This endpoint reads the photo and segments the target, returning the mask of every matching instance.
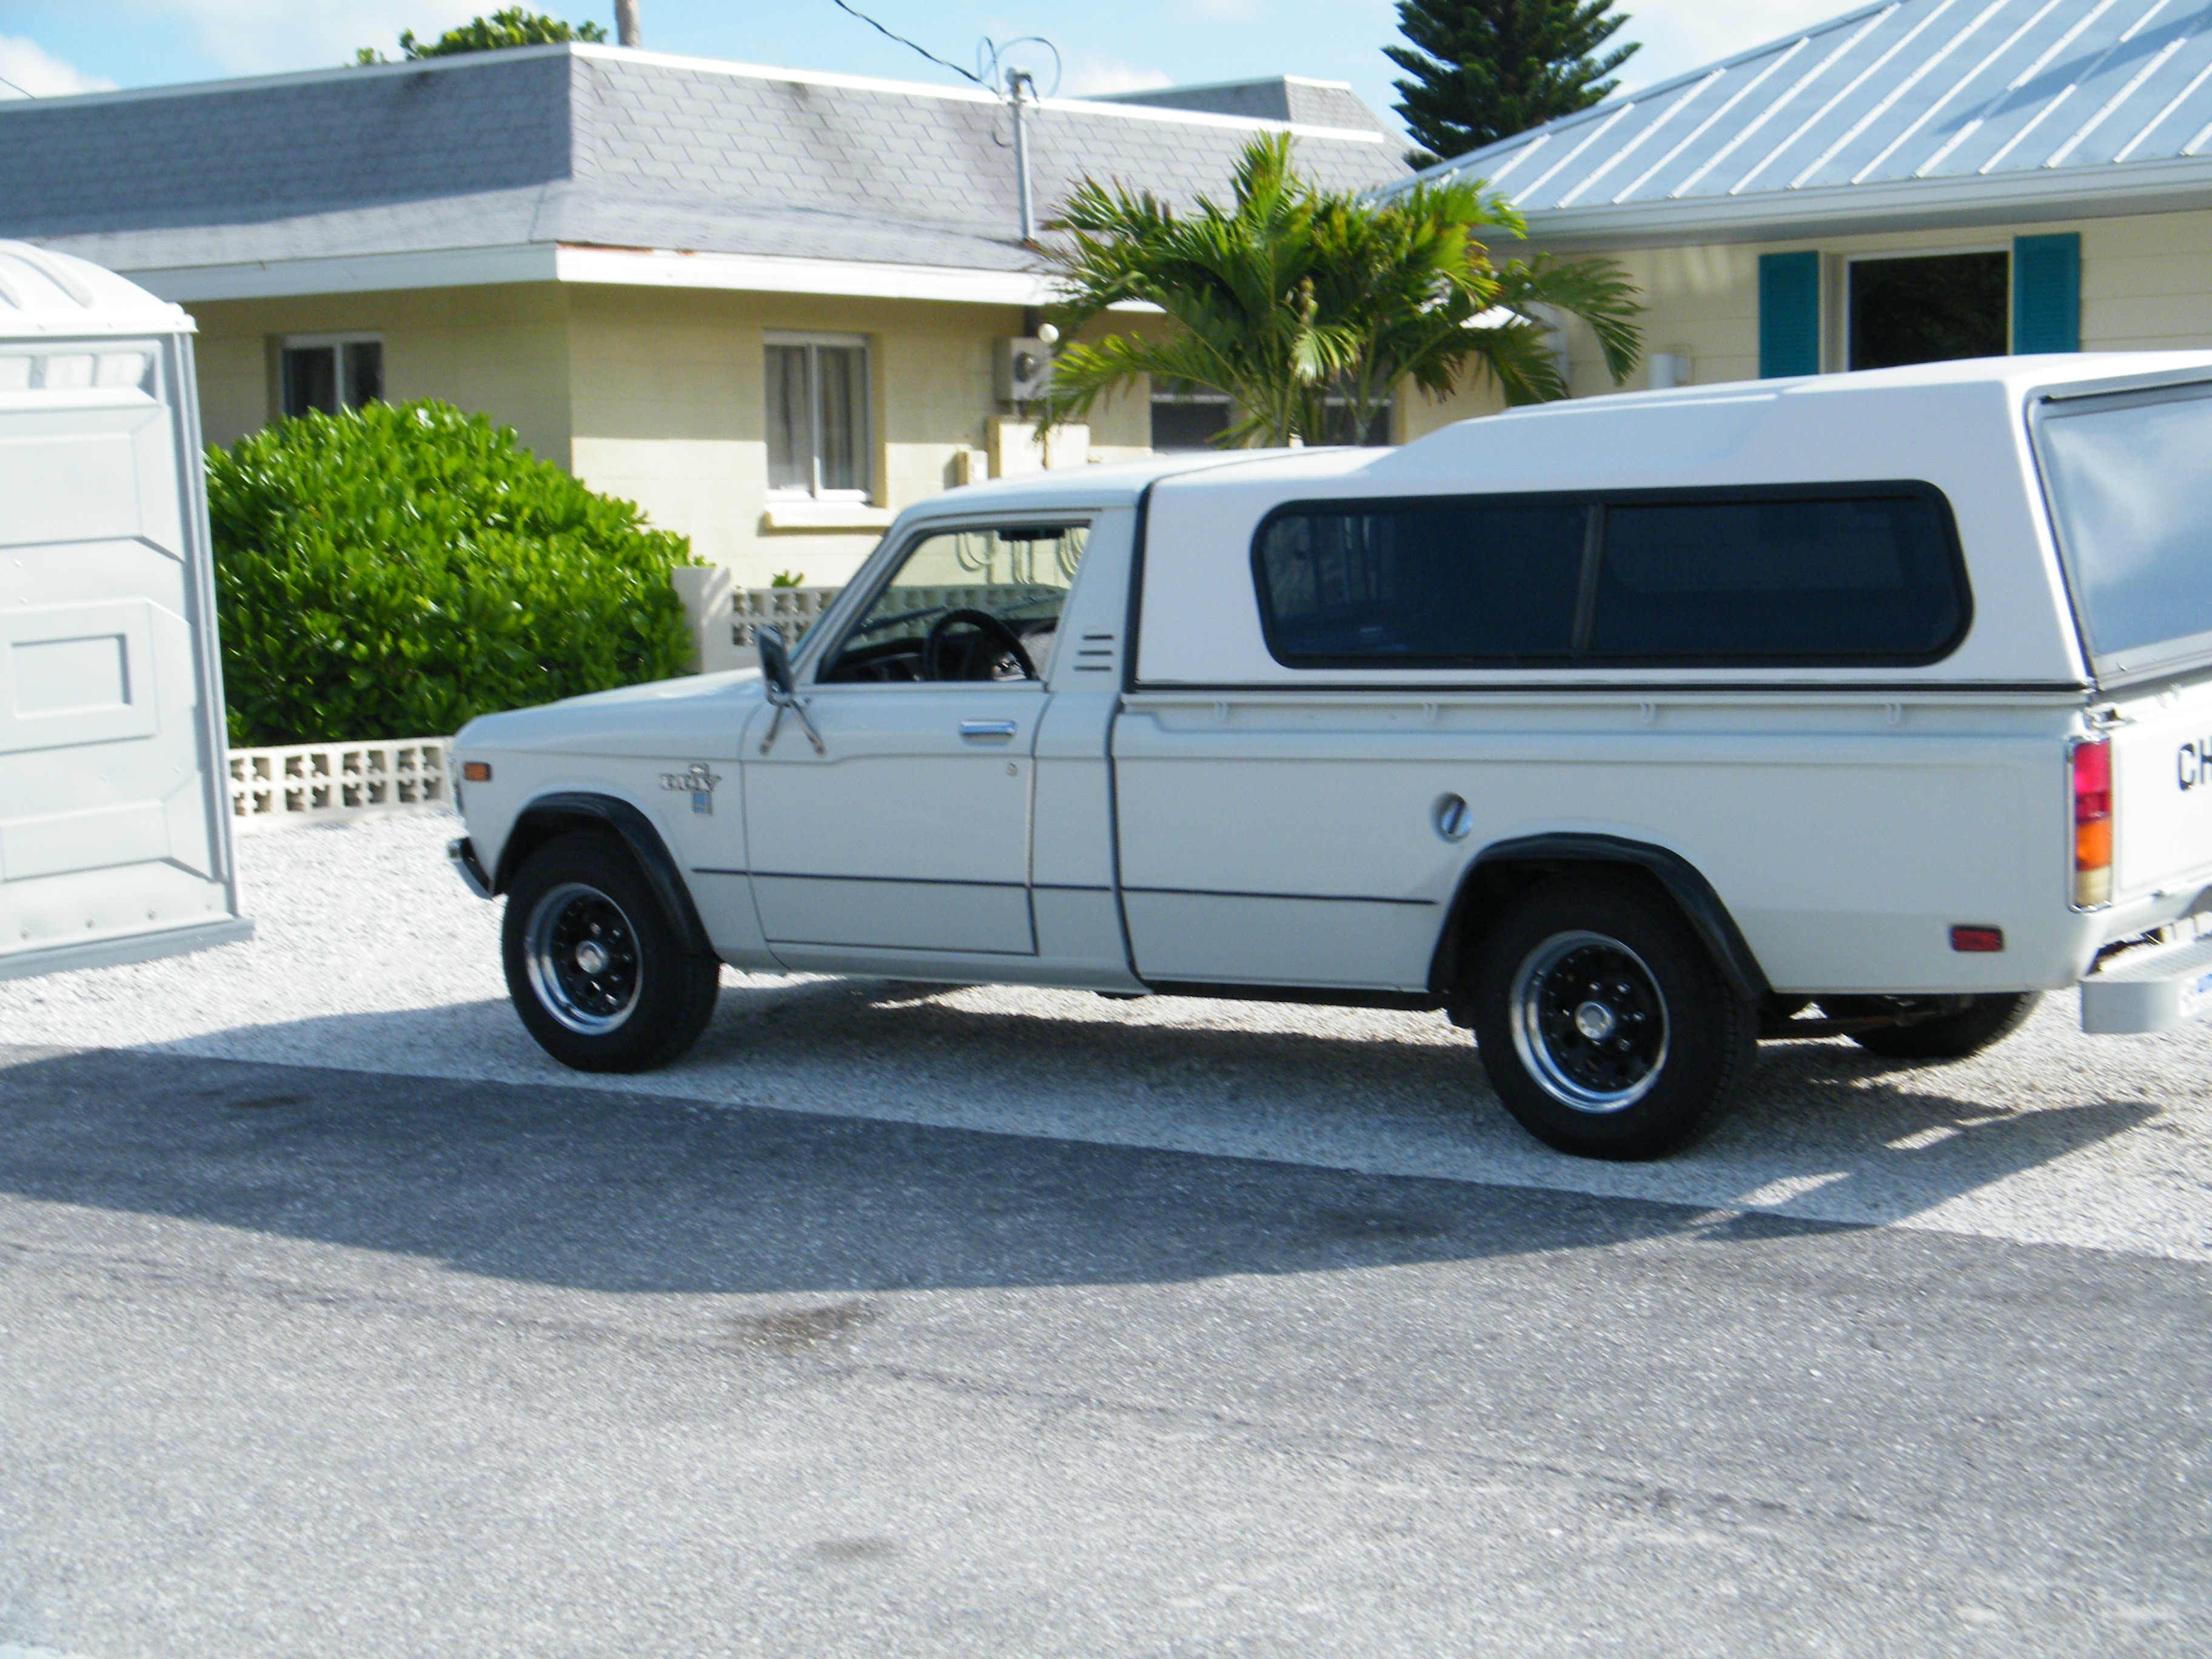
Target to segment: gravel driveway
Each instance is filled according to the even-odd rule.
[[[1706,1145],[1663,1164],[1616,1167],[1562,1158],[1533,1142],[1496,1106],[1466,1035],[1437,1016],[1160,998],[1121,1002],[1080,993],[738,974],[727,969],[716,1019],[692,1054],[646,1079],[588,1078],[557,1068],[526,1037],[506,1000],[495,951],[498,908],[467,895],[441,856],[455,820],[428,815],[249,838],[240,849],[252,942],[163,962],[0,983],[0,1043],[118,1048],[404,1075],[558,1085],[1092,1143],[1240,1156],[1336,1170],[1584,1192],[2212,1261],[2212,1030],[2127,1039],[2084,1037],[2072,995],[2051,998],[2026,1031],[1972,1062],[1916,1069],[1879,1060],[1841,1040],[1768,1047],[1737,1110]]]

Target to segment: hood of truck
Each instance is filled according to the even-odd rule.
[[[750,668],[637,684],[531,708],[480,716],[465,725],[454,739],[455,752],[655,753],[666,747],[707,754],[734,753],[744,723],[763,696],[760,672]]]

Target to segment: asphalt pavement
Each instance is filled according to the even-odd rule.
[[[0,1061],[0,1644],[94,1659],[257,1659],[260,1656],[1981,1654],[2202,1653],[2210,1647],[2206,1264],[2176,1250],[2130,1250],[1468,1180],[1016,1133],[567,1086],[18,1042]],[[914,1074],[867,1050],[881,1091]]]

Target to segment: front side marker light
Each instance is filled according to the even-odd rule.
[[[467,782],[485,783],[491,782],[493,776],[493,769],[490,763],[479,761],[465,762],[461,769],[463,780]]]
[[[2095,910],[2111,904],[2113,892],[2113,822],[2110,738],[2074,739],[2070,752],[2074,836],[2073,908],[2081,910]]]

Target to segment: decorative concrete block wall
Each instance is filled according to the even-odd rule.
[[[234,831],[245,833],[325,823],[348,822],[451,806],[452,797],[447,770],[450,739],[440,737],[380,742],[359,742],[232,750],[228,753]]]
[[[793,648],[842,590],[836,586],[737,588],[726,570],[712,567],[688,567],[673,572],[693,640],[692,672],[758,666],[757,629],[771,623],[782,629],[787,645]],[[1010,590],[1007,585],[965,586],[921,586],[888,589],[881,599],[908,611],[1005,606],[1009,591],[1021,591],[1023,597],[1050,598],[1065,590],[1048,586]]]

